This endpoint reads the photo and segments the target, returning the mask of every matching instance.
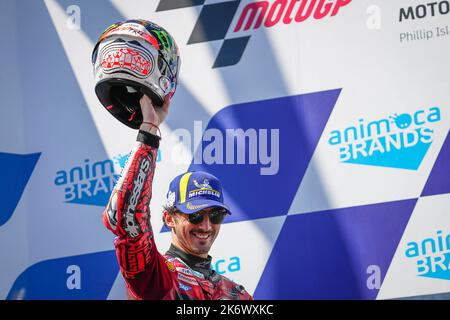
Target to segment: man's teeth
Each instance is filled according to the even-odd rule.
[[[207,239],[209,236],[209,234],[197,233],[193,233],[193,235],[201,239]]]

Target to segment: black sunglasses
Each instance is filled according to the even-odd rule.
[[[218,209],[220,210],[215,210],[210,213],[206,213],[198,212],[190,214],[188,214],[188,220],[193,224],[198,224],[202,222],[204,218],[205,215],[209,215],[209,219],[212,224],[221,224],[226,216],[227,212],[225,209]]]

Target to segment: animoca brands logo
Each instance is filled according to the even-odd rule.
[[[246,0],[228,1],[205,5],[205,0],[188,0],[184,1],[174,0],[160,0],[156,12],[196,6],[202,6],[199,17],[194,27],[187,44],[193,44],[218,40],[224,40],[212,68],[218,68],[237,64],[241,59],[251,35],[240,35],[250,29],[269,28],[281,23],[286,24],[300,23],[310,19],[320,20],[327,17],[331,18],[337,15],[343,7],[347,6],[353,0],[276,0],[250,1]],[[234,20],[236,24],[231,29],[230,38],[225,39]],[[239,19],[234,19],[237,14]]]

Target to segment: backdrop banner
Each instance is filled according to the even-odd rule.
[[[0,76],[1,109],[0,126],[0,267],[0,299],[125,299],[125,283],[119,269],[111,233],[103,226],[102,213],[138,134],[112,117],[95,97],[91,53],[99,35],[112,23],[129,19],[146,19],[161,25],[174,37],[180,49],[181,65],[177,90],[171,104],[169,115],[161,127],[162,138],[157,160],[151,205],[151,220],[158,249],[164,254],[172,238],[160,219],[171,179],[188,170],[203,170],[216,175],[223,184],[225,202],[232,208],[210,253],[214,270],[241,284],[257,299],[392,299],[450,293],[450,1],[387,0],[95,0],[2,0],[0,13],[3,69]]]

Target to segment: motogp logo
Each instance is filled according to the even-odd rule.
[[[156,11],[158,12],[196,6],[201,6],[199,16],[187,43],[187,45],[220,40],[222,42],[219,52],[212,68],[218,68],[235,65],[239,62],[243,55],[252,34],[246,31],[250,29],[256,30],[262,26],[267,28],[279,25],[286,25],[303,22],[309,20],[320,20],[336,16],[342,8],[350,4],[352,0],[263,0],[259,1],[255,0],[212,1],[198,0],[187,1],[169,0],[160,0]]]

